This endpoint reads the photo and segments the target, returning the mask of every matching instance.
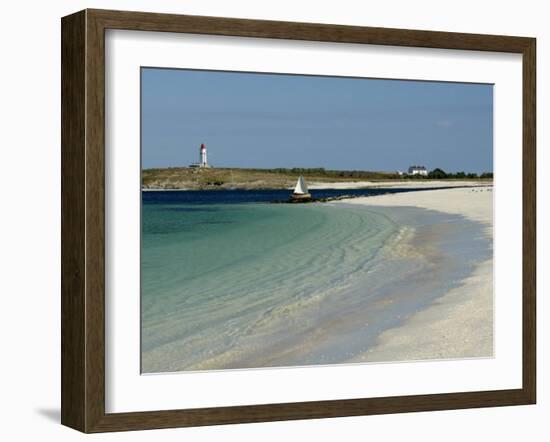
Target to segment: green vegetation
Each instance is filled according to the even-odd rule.
[[[297,176],[301,175],[305,177],[313,177],[323,179],[343,181],[364,180],[378,180],[395,179],[401,177],[395,172],[382,172],[370,171],[352,170],[348,171],[332,170],[327,170],[324,168],[277,168],[273,169],[256,169],[265,173],[275,173],[279,174]],[[255,169],[246,169],[250,171]]]
[[[485,172],[479,175],[476,173],[466,173],[463,171],[455,173],[456,174],[450,173],[446,173],[443,169],[437,168],[428,173],[428,179],[459,179],[463,180],[464,179],[493,179],[493,172]]]
[[[430,172],[428,177],[400,175],[396,172],[384,172],[353,170],[349,171],[329,170],[322,168],[277,168],[273,169],[209,168],[203,168],[173,167],[175,168],[151,169],[142,170],[142,187],[148,189],[236,189],[277,189],[292,188],[295,184],[297,179],[301,174],[308,182],[327,183],[362,181],[380,182],[384,181],[399,180],[476,179],[492,179],[492,173],[486,173],[479,176],[462,172],[455,174],[449,174],[440,169],[435,169]]]

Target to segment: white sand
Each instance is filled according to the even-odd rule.
[[[411,192],[350,199],[345,200],[345,204],[354,204],[380,206],[411,206],[429,209],[454,214],[459,214],[476,221],[480,221],[489,224],[491,227],[493,222],[492,190],[492,186],[483,186],[474,188],[468,188],[432,190],[425,190],[418,192]]]
[[[379,338],[378,344],[367,352],[354,359],[354,362],[369,361],[387,361],[458,358],[463,357],[488,357],[493,355],[493,262],[492,258],[479,265],[470,277],[463,281],[463,285],[451,290],[428,308],[413,315],[401,326],[384,332]],[[460,215],[488,224],[486,234],[492,236],[493,222],[493,196],[491,187],[471,189],[451,189],[404,193],[346,200],[346,203],[379,206],[412,206]]]
[[[493,184],[488,184],[487,181],[476,181],[470,180],[466,181],[448,180],[436,180],[432,181],[418,180],[409,180],[373,181],[336,182],[308,182],[308,189],[349,189],[372,188],[388,188],[393,187],[406,188],[410,187],[417,188],[457,187],[491,186]]]

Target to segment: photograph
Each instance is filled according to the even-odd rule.
[[[410,363],[428,360],[493,357],[493,84],[490,84],[141,67],[141,374],[172,372],[375,363]]]

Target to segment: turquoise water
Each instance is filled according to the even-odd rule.
[[[142,350],[144,354],[144,371],[168,370],[196,364],[202,360],[226,351],[242,336],[252,332],[257,322],[269,320],[269,315],[284,307],[298,309],[300,303],[307,303],[330,292],[330,288],[344,284],[350,275],[366,267],[377,251],[396,229],[396,225],[387,217],[360,209],[339,210],[319,205],[238,204],[230,205],[178,206],[170,205],[143,206],[142,271]],[[150,362],[146,355],[151,352],[156,353]]]
[[[141,301],[142,321],[142,373],[174,371],[340,363],[368,350],[382,331],[398,325],[409,315],[425,307],[461,281],[492,250],[481,225],[462,218],[414,208],[377,208],[324,204],[295,205],[254,203],[213,204],[209,202],[194,203],[156,198],[155,203],[144,202],[142,209]]]

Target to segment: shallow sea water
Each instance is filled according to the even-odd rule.
[[[142,206],[141,304],[142,334],[142,373],[178,371],[344,363],[373,345],[381,332],[395,326],[455,286],[493,251],[483,232],[484,226],[459,217],[415,208],[384,208],[331,204],[294,205],[244,202],[189,201],[181,197],[148,196]]]

